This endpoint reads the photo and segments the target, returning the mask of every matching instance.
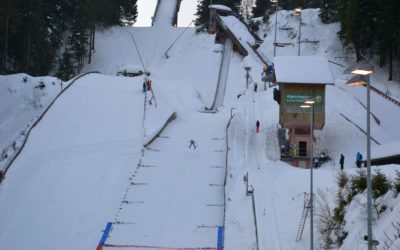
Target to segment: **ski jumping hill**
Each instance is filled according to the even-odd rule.
[[[93,63],[85,67],[85,71],[99,71],[104,74],[90,74],[78,80],[59,97],[38,125],[33,129],[24,149],[14,163],[0,187],[0,245],[5,249],[116,249],[309,249],[309,233],[304,233],[302,241],[295,241],[304,201],[304,193],[309,191],[309,170],[292,167],[281,161],[277,136],[279,106],[273,99],[273,88],[264,87],[261,81],[262,62],[250,53],[246,58],[234,52],[229,56],[225,90],[217,113],[199,113],[214,102],[222,60],[221,46],[214,43],[215,36],[196,32],[194,28],[186,29],[155,25],[149,28],[115,27],[96,34],[96,52],[93,56]],[[325,129],[316,134],[316,148],[327,148],[332,160],[314,171],[314,190],[325,190],[329,204],[335,204],[337,189],[336,178],[338,157],[342,152],[346,157],[345,170],[346,174],[355,174],[358,169],[352,164],[355,153],[365,148],[365,88],[348,89],[343,85],[346,79],[340,66],[331,65],[337,84],[327,89],[327,117]],[[319,10],[303,10],[302,35],[310,41],[319,39],[318,43],[301,43],[302,54],[324,56],[346,67],[353,62],[352,58],[337,60],[338,56],[353,56],[344,50],[336,36],[338,24],[324,25],[317,18]],[[371,95],[373,110],[382,123],[372,123],[373,137],[382,144],[400,140],[393,123],[397,123],[400,116],[398,107],[378,95]],[[360,193],[348,208],[345,228],[349,233],[341,249],[365,249],[365,193]],[[296,55],[297,28],[298,21],[290,12],[279,11],[278,26],[291,29],[278,29],[279,41],[295,45],[277,48],[277,55]],[[393,232],[391,221],[398,221],[399,199],[389,193],[382,199],[389,207],[374,224],[374,237],[382,242],[386,232]],[[155,100],[150,91],[142,92],[143,77],[128,77],[116,76],[117,70],[126,65],[139,65],[149,71]],[[273,18],[259,33],[267,36],[259,49],[259,53],[273,58]],[[399,165],[388,165],[378,169],[392,178]],[[381,73],[377,72],[372,78],[372,84],[383,87],[379,80]],[[322,243],[325,237],[315,229],[315,243]],[[251,67],[248,89],[244,67]],[[158,133],[174,112],[177,117]],[[188,148],[190,139],[196,140],[197,149]],[[262,124],[260,133],[255,132],[256,119]],[[146,147],[142,145],[157,133],[156,139]],[[255,81],[259,86],[257,93],[253,89]],[[169,57],[165,57],[165,51],[170,48]],[[173,4],[169,5],[164,10],[173,9]],[[307,223],[304,232],[310,231]]]

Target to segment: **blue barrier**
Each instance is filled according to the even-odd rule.
[[[223,238],[224,230],[223,226],[219,226],[218,228],[218,232],[217,247],[218,250],[222,250],[223,248]]]
[[[112,223],[110,221],[109,224],[108,222],[104,231],[101,239],[98,245],[97,249],[102,249],[103,244],[104,245],[107,238],[112,227]]]

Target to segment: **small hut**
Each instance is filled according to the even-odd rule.
[[[321,131],[325,124],[325,89],[326,85],[333,85],[334,83],[328,60],[322,57],[306,56],[282,56],[274,58],[274,79],[279,88],[280,114],[279,121],[282,128],[288,129],[289,139],[289,144],[291,145],[293,165],[304,167],[311,165],[311,137],[310,133],[311,121],[311,115],[313,115],[313,128]],[[313,99],[315,102],[313,109],[305,109],[300,106],[308,99]]]

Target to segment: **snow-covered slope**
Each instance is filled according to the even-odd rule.
[[[309,249],[309,222],[306,226],[301,242],[295,241],[304,201],[304,192],[309,192],[309,170],[292,167],[280,161],[277,134],[279,107],[273,99],[272,87],[265,90],[261,78],[262,64],[251,53],[246,59],[234,52],[230,60],[225,93],[222,105],[216,114],[200,113],[214,101],[222,56],[220,46],[214,44],[214,35],[196,34],[195,29],[189,28],[171,48],[166,59],[165,52],[185,29],[157,26],[149,28],[116,27],[96,33],[96,50],[92,64],[85,67],[84,71],[97,70],[106,75],[92,75],[80,80],[61,96],[42,121],[32,132],[31,137],[0,187],[0,245],[6,249],[94,249],[100,240],[107,222],[113,222],[106,244],[147,249],[152,246],[166,249],[217,247],[220,226],[225,225],[225,250],[270,249]],[[345,172],[356,173],[353,161],[356,152],[365,150],[365,135],[343,116],[365,129],[365,109],[360,103],[364,103],[365,88],[347,89],[344,85],[343,68],[332,64],[336,85],[327,88],[326,126],[316,134],[316,149],[328,149],[332,160],[314,171],[314,190],[326,190],[329,201],[334,202],[337,190],[336,181],[338,156],[342,153],[346,156]],[[302,54],[324,56],[345,66],[351,63],[352,55],[346,53],[336,35],[338,24],[324,25],[318,20],[317,10],[303,10],[302,37],[320,42],[302,44]],[[373,136],[380,144],[400,139],[394,124],[400,119],[398,108],[377,95],[371,95],[374,114],[381,120],[381,124],[372,123]],[[350,235],[341,249],[366,249],[362,238],[365,233],[365,193],[350,207],[346,219]],[[145,66],[151,74],[156,102],[149,103],[152,94],[142,92],[143,77],[129,78],[115,76],[118,69],[125,65],[142,65],[129,32],[133,35]],[[383,231],[390,230],[390,221],[397,218],[400,207],[398,198],[392,199],[388,196],[386,200],[390,207],[374,225],[374,235],[379,240],[384,239]],[[279,26],[294,27],[291,31],[278,29],[279,42],[296,43],[298,19],[286,11],[279,11]],[[143,148],[144,141],[162,126],[172,112],[177,112],[177,117],[148,148]],[[264,41],[259,50],[271,59],[273,55],[273,16]],[[296,45],[277,49],[278,55],[297,55]],[[251,196],[246,196],[246,184],[243,178],[248,173],[248,185],[254,187],[254,208]],[[382,171],[392,176],[398,165],[381,167]],[[250,68],[251,84],[247,90],[245,66]],[[261,121],[261,133],[255,134],[255,120]],[[187,148],[190,139],[197,141],[198,149]],[[315,245],[322,241],[320,233],[315,229]],[[372,78],[372,84],[379,86],[379,74]],[[233,115],[227,135],[224,127]],[[258,82],[258,92],[253,91],[253,81]],[[351,56],[349,60],[340,60],[340,56]],[[227,173],[224,168],[227,159]],[[226,175],[225,191],[223,186]]]
[[[0,98],[1,102],[0,115],[0,171],[4,168],[6,163],[12,156],[17,148],[20,147],[21,142],[25,137],[28,130],[36,120],[65,85],[61,80],[53,77],[32,77],[25,74],[18,74],[14,75],[0,76]]]

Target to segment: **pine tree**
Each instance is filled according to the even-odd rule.
[[[256,0],[255,6],[254,6],[252,10],[253,16],[254,17],[256,17],[265,16],[266,12],[273,7],[270,1],[262,0]]]
[[[338,4],[337,0],[321,0],[320,5],[320,12],[319,17],[320,17],[322,22],[327,24],[329,23],[336,22],[338,19]]]
[[[398,8],[400,7],[398,1],[394,0],[382,0],[378,2],[378,23],[377,23],[379,51],[380,57],[380,66],[384,66],[387,56],[389,60],[389,71],[388,80],[391,81],[393,76],[393,62],[395,53],[396,41],[396,36],[398,36],[399,28],[398,26],[400,22],[399,23]]]
[[[197,11],[195,15],[197,16],[196,20],[195,21],[195,25],[199,31],[205,31],[207,28],[208,30],[210,15],[210,11],[208,7],[210,5],[211,1],[212,0],[198,0]]]
[[[75,67],[77,72],[80,72],[83,66],[83,60],[86,55],[87,51],[87,47],[89,35],[88,34],[88,29],[89,23],[87,19],[87,14],[85,8],[83,7],[84,3],[82,3],[78,5],[77,4],[75,14],[73,17],[72,22],[70,28],[70,34],[67,39],[67,46],[70,48]]]
[[[246,20],[249,20],[252,16],[252,10],[255,3],[255,0],[242,0],[240,6],[240,10],[239,12],[240,16]]]
[[[56,76],[57,74],[57,77],[65,81],[69,80],[70,79],[74,76],[74,72],[72,60],[72,56],[68,48],[63,53],[61,61],[59,64],[59,66]]]
[[[136,21],[138,13],[137,10],[137,0],[120,0],[119,9],[119,16],[120,24],[123,25],[133,25]]]

